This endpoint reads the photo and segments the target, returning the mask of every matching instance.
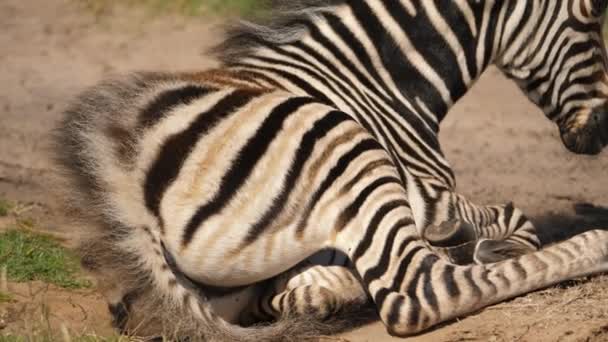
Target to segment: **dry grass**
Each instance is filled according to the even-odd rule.
[[[114,342],[136,341],[133,339],[115,334],[106,329],[103,336],[96,333],[92,326],[99,323],[93,318],[95,308],[90,305],[92,290],[82,290],[64,289],[40,282],[32,282],[25,284],[9,283],[9,293],[4,293],[0,298],[0,342],[52,342],[56,341],[67,342],[81,341],[86,342],[99,342],[103,341]]]

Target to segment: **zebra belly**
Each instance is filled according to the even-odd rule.
[[[256,242],[245,247],[238,240],[228,236],[224,236],[210,248],[202,239],[200,245],[191,245],[186,250],[171,252],[175,257],[177,265],[188,277],[206,285],[222,287],[232,287],[248,285],[273,277],[289,269],[324,247],[319,243],[319,239],[313,236],[299,241],[294,241],[291,229],[286,229],[285,231],[262,236]]]

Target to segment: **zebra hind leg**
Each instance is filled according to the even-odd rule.
[[[349,313],[359,309],[369,303],[369,298],[360,281],[349,267],[338,265],[315,265],[305,261],[304,263],[274,279],[266,292],[255,305],[249,309],[241,319],[241,324],[249,325],[258,321],[265,321],[295,317],[306,319],[316,326],[318,331],[323,333],[332,332],[346,328],[345,324],[352,325],[352,320],[344,320]],[[364,321],[366,317],[357,317]]]

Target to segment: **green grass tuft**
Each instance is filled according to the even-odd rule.
[[[144,8],[155,14],[160,14],[170,12],[175,12],[189,16],[212,15],[225,15],[254,16],[263,12],[267,7],[269,0],[80,0],[97,13],[102,13],[113,6],[119,4]]]
[[[13,300],[13,297],[9,294],[1,292],[0,293],[0,304],[10,302]]]
[[[10,213],[13,208],[13,205],[9,202],[5,200],[1,199],[0,200],[0,217],[2,217],[6,216]]]
[[[64,288],[74,289],[90,287],[90,282],[79,277],[79,263],[77,258],[50,236],[33,233],[21,230],[10,230],[0,234],[0,266],[6,265],[9,279],[16,282],[24,282],[37,280],[57,285]]]
[[[222,14],[237,14],[245,16],[249,16],[256,15],[266,7],[265,1],[261,0],[181,0],[182,6],[186,13],[193,15],[197,15],[209,11]]]

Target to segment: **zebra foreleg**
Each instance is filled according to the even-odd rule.
[[[384,248],[392,248],[393,252],[390,261],[363,256],[356,264],[375,303],[382,320],[391,334],[405,336],[421,332],[435,325],[480,309],[486,306],[566,280],[595,273],[608,271],[608,231],[595,230],[585,233],[541,251],[491,264],[461,266],[448,262],[426,248],[422,242],[414,240],[405,246],[398,241]],[[387,267],[378,268],[385,263]]]
[[[533,252],[539,250],[541,246],[534,224],[525,216],[521,210],[515,207],[511,202],[505,205],[497,207],[493,207],[496,214],[496,218],[493,224],[480,227],[479,234],[480,240],[477,244],[475,252],[474,258],[477,263],[491,263]]]
[[[512,203],[500,206],[476,206],[461,195],[454,194],[450,196],[443,196],[450,199],[450,203],[442,203],[438,201],[437,205],[454,209],[451,210],[436,210],[436,212],[445,212],[445,217],[437,216],[433,222],[442,222],[429,225],[423,231],[423,237],[440,253],[446,255],[449,260],[459,264],[478,263],[492,263],[536,251],[541,247],[534,225],[519,209],[514,207]]]
[[[355,214],[336,228],[336,235],[331,244],[348,255],[378,311],[380,317],[390,333],[401,336],[416,334],[440,323],[475,311],[498,302],[570,279],[595,273],[608,271],[608,231],[596,230],[579,235],[543,250],[491,264],[473,265],[457,265],[447,261],[427,246],[421,237],[405,190],[392,183],[368,196],[357,211],[347,212]],[[383,176],[374,174],[372,180]]]

